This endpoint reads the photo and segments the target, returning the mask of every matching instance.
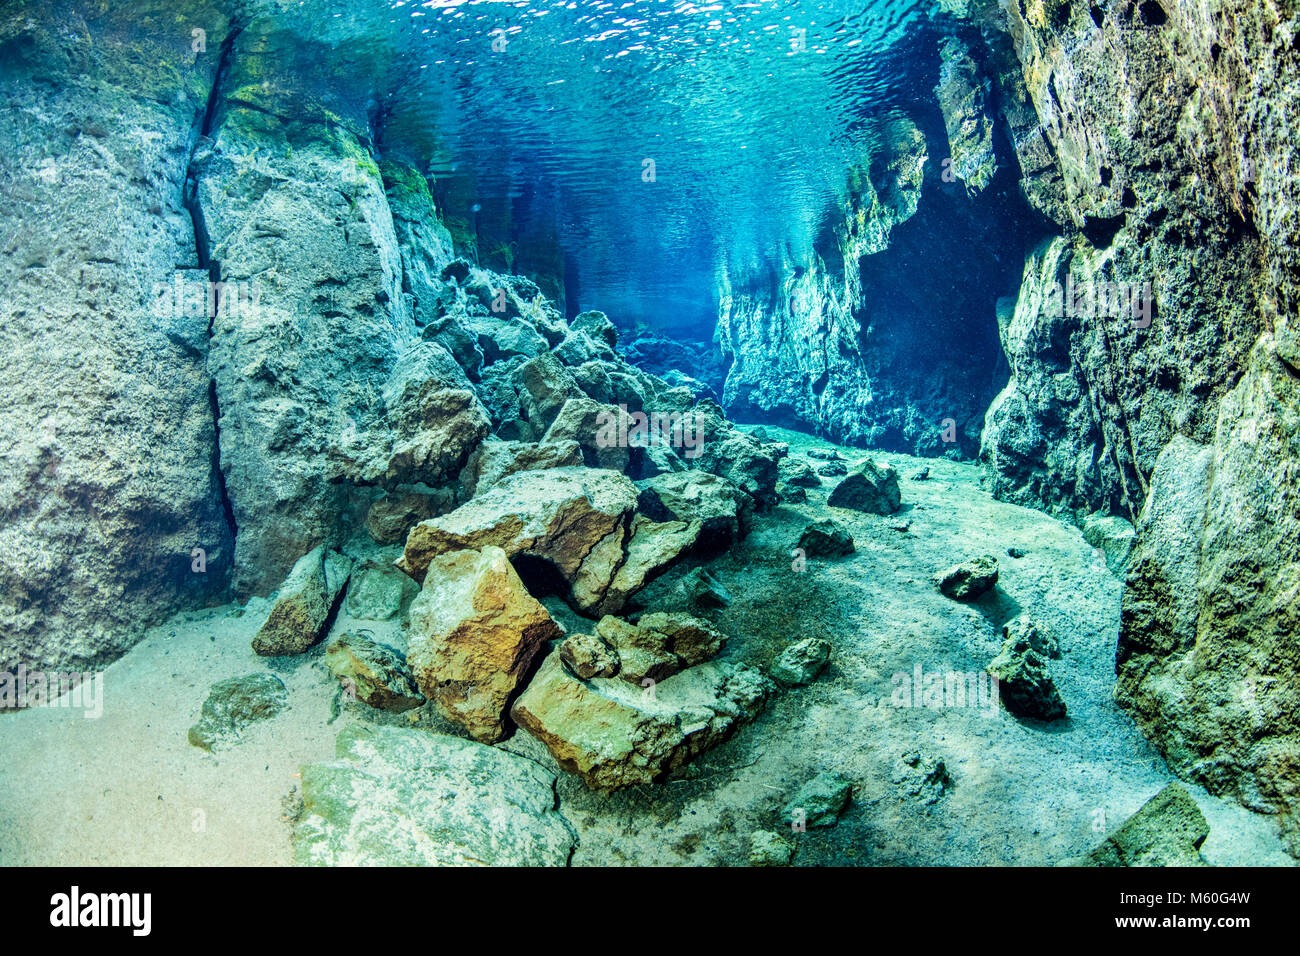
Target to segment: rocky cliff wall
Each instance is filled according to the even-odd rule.
[[[1098,508],[1135,518],[1139,532],[1128,570],[1117,661],[1117,695],[1178,773],[1280,818],[1295,847],[1300,786],[1300,668],[1296,640],[1300,510],[1295,337],[1297,220],[1289,138],[1299,95],[1295,8],[1268,2],[1026,3],[1014,0],[1003,7],[1039,123],[1017,140],[1020,152],[1050,150],[1053,167],[1029,177],[1027,195],[1061,226],[1062,235],[1029,256],[1018,302],[1000,330],[1013,376],[987,415],[982,447],[994,495],[1079,517]],[[1151,284],[1148,310],[1053,307],[1062,287],[1088,292]]]

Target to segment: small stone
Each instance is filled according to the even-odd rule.
[[[847,465],[841,461],[828,461],[817,467],[816,472],[819,475],[825,477],[838,477],[846,475],[848,471]]]
[[[703,568],[695,568],[682,579],[681,586],[692,606],[703,609],[721,609],[729,606],[732,602],[732,598],[723,585],[711,574]]]
[[[838,821],[838,817],[849,804],[853,788],[852,781],[838,774],[823,772],[802,786],[785,809],[783,819],[789,825],[796,825],[801,822],[809,828],[834,826]]]
[[[810,458],[825,461],[843,460],[836,449],[810,449],[806,453]]]
[[[331,641],[325,656],[325,662],[333,675],[347,691],[366,704],[374,708],[396,712],[404,712],[422,705],[426,700],[416,687],[403,656],[397,651],[359,634],[344,634]]]
[[[1028,631],[1018,628],[1008,634],[999,653],[987,667],[987,672],[998,680],[1000,696],[1008,711],[1018,716],[1049,721],[1064,718],[1067,710],[1051,677],[1046,657],[1030,644]]]
[[[855,551],[854,539],[837,521],[827,519],[807,525],[800,536],[797,547],[803,550],[806,556],[835,558],[845,556]]]
[[[288,695],[284,683],[275,675],[259,672],[218,682],[212,686],[202,706],[199,722],[188,730],[188,740],[194,746],[211,751],[228,742],[238,742],[241,731],[249,724],[274,717],[288,706]]]
[[[777,682],[789,687],[811,684],[825,667],[829,660],[831,649],[830,642],[817,638],[805,638],[788,646],[779,656],[772,666],[770,674]]]
[[[1206,865],[1199,851],[1209,833],[1209,825],[1190,793],[1179,782],[1172,782],[1149,800],[1130,818],[1077,864],[1083,866],[1114,867],[1201,866]]]
[[[943,594],[956,600],[965,601],[972,600],[987,592],[996,584],[998,577],[997,560],[993,556],[985,555],[951,567],[940,574],[938,580],[938,587]]]
[[[751,836],[749,859],[750,866],[759,867],[776,867],[789,865],[793,856],[794,846],[772,831],[757,831]]]
[[[828,505],[869,513],[887,515],[897,510],[901,502],[896,470],[887,465],[878,466],[870,459],[866,459],[850,474],[837,485],[828,498]]]
[[[1027,550],[1014,546],[1007,549],[1007,555],[1015,559],[1021,559],[1027,554]]]

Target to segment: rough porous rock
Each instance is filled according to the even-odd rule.
[[[1181,784],[1174,781],[1154,796],[1097,847],[1076,863],[1081,866],[1112,867],[1177,867],[1206,865],[1199,851],[1210,831],[1208,824],[1192,796]]]
[[[794,847],[789,841],[770,831],[757,831],[750,838],[749,865],[757,867],[788,866],[793,857]]]
[[[1018,716],[1048,721],[1062,719],[1066,716],[1066,706],[1059,693],[1051,676],[1047,657],[1035,647],[1038,642],[1036,630],[1015,628],[1006,630],[1006,637],[999,652],[986,668],[988,673],[997,680],[1002,702],[1008,711]]]
[[[184,18],[207,28],[207,49],[197,54],[179,32],[140,24],[172,21],[159,5],[34,4],[7,7],[0,28],[0,99],[1,235],[0,276],[5,292],[0,310],[0,582],[0,671],[15,673],[18,666],[90,669],[123,653],[152,625],[178,610],[222,600],[231,576],[233,533],[224,513],[208,370],[207,274],[183,200],[191,152],[232,24],[223,2],[186,2]],[[194,570],[194,548],[204,549],[203,571]],[[304,542],[277,576],[308,548]]]
[[[529,594],[501,548],[486,544],[481,550],[461,550],[440,555],[430,564],[423,588],[410,607],[407,660],[417,685],[446,718],[464,727],[476,739],[493,743],[508,734],[507,710],[519,686],[527,676],[537,655],[545,651],[549,641],[564,634],[542,605]]]
[[[300,654],[321,640],[329,628],[352,570],[353,560],[335,552],[326,550],[322,544],[299,559],[281,586],[269,615],[254,637],[252,643],[253,650],[261,656],[276,656]]]
[[[414,597],[418,589],[409,577],[390,564],[367,560],[353,569],[348,585],[345,603],[346,612],[353,618],[378,621],[388,620],[398,615],[408,600]]]
[[[897,510],[901,502],[901,494],[896,470],[890,465],[878,465],[870,459],[866,459],[836,485],[828,499],[828,505],[874,514],[887,515]]]
[[[539,442],[528,442],[489,440],[484,442],[470,455],[460,476],[460,481],[467,499],[491,489],[499,481],[518,472],[568,466],[584,465],[582,450],[577,442],[571,440]]]
[[[838,523],[831,519],[826,519],[806,525],[795,547],[804,551],[806,556],[834,558],[843,557],[855,551],[853,537]]]
[[[1135,529],[1132,523],[1122,517],[1097,514],[1089,517],[1085,521],[1082,528],[1084,539],[1092,546],[1102,551],[1107,568],[1114,573],[1122,572],[1127,563],[1134,541]]]
[[[705,622],[686,614],[674,612],[655,612],[641,617],[635,624],[610,615],[603,617],[596,625],[594,639],[600,642],[614,662],[613,670],[599,676],[615,676],[639,686],[646,677],[658,682],[686,668],[706,661],[717,655],[727,639]],[[561,656],[568,663],[569,659],[561,644]]]
[[[331,641],[326,651],[325,662],[331,673],[340,683],[349,698],[359,700],[372,707],[397,712],[403,712],[422,705],[426,700],[414,684],[404,656],[394,649],[361,634],[341,634]]]
[[[747,532],[753,505],[752,498],[726,478],[695,470],[667,474],[662,474],[637,482],[639,491],[638,510],[657,521],[700,522],[700,548],[707,550],[721,550],[740,539]]]
[[[831,643],[819,638],[805,638],[795,642],[784,649],[774,662],[769,673],[780,684],[788,687],[803,686],[812,683],[828,663],[831,651]]]
[[[837,773],[822,772],[802,786],[786,806],[783,815],[783,820],[793,828],[802,825],[809,828],[836,826],[839,816],[849,804],[854,786],[851,780]]]
[[[379,544],[387,544],[403,541],[412,527],[421,521],[447,511],[454,507],[454,494],[448,491],[436,493],[407,492],[391,494],[377,499],[371,504],[366,514],[365,525],[370,537]]]
[[[940,573],[937,577],[938,587],[943,594],[956,600],[974,600],[994,587],[998,579],[997,559],[987,554],[953,566]]]
[[[817,488],[821,487],[821,481],[811,465],[802,458],[787,457],[778,463],[778,476],[786,485],[807,488]]]
[[[288,693],[282,681],[273,674],[260,672],[217,682],[212,686],[202,706],[200,720],[188,731],[188,740],[194,746],[210,751],[239,741],[241,731],[250,724],[274,717],[288,706]]]
[[[719,610],[729,606],[732,602],[731,595],[718,579],[704,568],[700,567],[692,570],[683,577],[680,584],[682,591],[690,605],[695,608],[710,610]]]
[[[336,740],[336,761],[304,765],[301,770],[303,809],[293,831],[294,859],[298,865],[353,866],[567,866],[577,840],[574,830],[555,805],[555,775],[527,758],[471,741],[417,730],[358,725],[345,729]]]
[[[1296,652],[1300,623],[1300,460],[1300,360],[1293,354],[1288,364],[1284,337],[1266,337],[1252,357],[1246,376],[1222,402],[1214,440],[1207,446],[1176,437],[1158,459],[1128,566],[1116,660],[1117,696],[1177,774],[1261,812],[1276,813],[1293,853],[1300,854],[1300,832],[1294,813],[1300,806],[1300,660]]]
[[[410,531],[399,566],[418,581],[423,581],[428,564],[439,554],[491,545],[503,548],[509,556],[524,554],[548,560],[570,582],[576,581],[587,559],[608,539],[616,545],[619,560],[609,560],[607,582],[618,567],[630,517],[637,503],[636,489],[626,477],[608,470],[571,467],[513,474],[451,513],[422,522]]]
[[[656,522],[637,514],[633,519],[621,564],[607,584],[603,575],[595,576],[596,592],[587,595],[581,587],[575,588],[574,596],[579,605],[598,613],[619,613],[639,590],[685,555],[695,550],[702,533],[700,520]]]
[[[551,654],[512,709],[512,717],[519,726],[543,742],[563,769],[580,775],[591,789],[605,791],[656,782],[723,740],[761,711],[770,688],[765,678],[750,667],[709,662],[688,669],[643,688],[617,678],[577,679],[565,669],[558,654]]]

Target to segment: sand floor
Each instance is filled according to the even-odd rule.
[[[1036,865],[1058,863],[1089,849],[1173,777],[1111,696],[1121,585],[1076,529],[1035,511],[993,501],[982,489],[975,465],[878,453],[902,474],[903,511],[890,519],[833,509],[856,540],[857,553],[840,560],[809,559],[806,573],[793,571],[789,552],[807,522],[833,515],[824,502],[835,480],[810,490],[807,504],[781,506],[763,516],[741,546],[706,562],[734,599],[710,618],[730,638],[721,658],[767,665],[786,644],[802,636],[824,636],[834,647],[831,664],[813,686],[778,693],[758,719],[667,782],[610,795],[592,794],[578,779],[561,772],[560,805],[581,836],[573,864],[744,864],[755,830],[783,831],[780,812],[801,784],[822,770],[843,773],[856,783],[854,798],[836,826],[794,835],[796,865]],[[296,659],[258,659],[248,644],[271,604],[256,598],[243,608],[229,606],[180,616],[158,627],[104,673],[104,715],[94,720],[67,708],[38,708],[0,717],[0,865],[286,864],[300,764],[332,757],[335,734],[351,721],[396,722],[455,732],[428,707],[397,717],[345,702],[335,718],[337,687],[322,662],[324,643]],[[1047,726],[975,708],[894,707],[892,674],[925,671],[979,672],[998,650],[1001,623],[1022,610],[1058,639],[1063,653],[1052,669],[1071,716]],[[186,737],[211,683],[268,668],[282,678],[291,696],[287,711],[247,730],[238,745],[211,755],[190,746]],[[1191,787],[1212,828],[1202,854],[1219,865],[1292,865],[1270,819]],[[998,556],[1001,576],[996,594],[967,606],[941,596],[930,577],[949,563],[986,553]],[[935,802],[913,795],[901,756],[916,749],[945,761],[953,783]],[[678,581],[694,564],[687,562],[652,584],[641,596],[655,610],[685,607]],[[380,640],[404,648],[399,622],[354,621],[343,613],[334,631],[367,628]],[[542,745],[518,733],[500,746],[555,766]],[[831,444],[799,433],[768,429],[797,453]],[[571,630],[584,622],[553,598],[546,603]],[[863,451],[840,449],[851,464]],[[925,467],[930,480],[910,480]]]

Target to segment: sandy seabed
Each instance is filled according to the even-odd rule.
[[[1042,865],[1062,862],[1091,848],[1173,777],[1111,695],[1122,585],[1076,529],[1042,513],[995,501],[981,489],[974,464],[872,453],[900,470],[904,506],[888,518],[829,508],[824,500],[837,479],[826,479],[804,504],[784,504],[757,518],[753,532],[734,550],[705,562],[734,600],[710,619],[730,640],[721,658],[766,666],[794,639],[816,635],[833,643],[832,663],[812,686],[777,693],[760,718],[665,782],[612,794],[592,794],[579,779],[560,771],[559,805],[581,837],[573,864],[745,864],[754,831],[783,829],[780,812],[800,785],[823,770],[855,780],[854,799],[836,826],[795,834],[795,865]],[[455,733],[429,706],[399,716],[344,702],[322,659],[326,640],[298,658],[259,659],[249,645],[271,605],[262,599],[183,615],[150,630],[143,641],[104,672],[104,714],[93,720],[70,708],[39,708],[0,716],[0,865],[288,865],[300,765],[333,758],[335,734],[352,721],[396,723]],[[940,671],[979,674],[1000,648],[1002,622],[1023,612],[1058,640],[1063,655],[1051,668],[1069,711],[1068,720],[1046,725],[977,707],[896,707],[895,674]],[[281,715],[247,729],[237,745],[208,754],[186,740],[210,685],[222,679],[268,669],[285,681],[291,704]],[[1188,785],[1212,828],[1202,853],[1217,865],[1297,865],[1281,846],[1274,821]],[[931,582],[935,571],[986,552],[998,556],[1000,577],[995,593],[969,605],[946,599]],[[838,560],[810,558],[803,574],[793,570],[790,551],[807,522],[833,516],[854,536],[857,553]],[[952,783],[936,800],[914,790],[903,755],[917,751],[944,762]],[[686,609],[679,579],[699,562],[686,562],[650,585],[640,598],[655,610]],[[342,612],[333,632],[366,628],[381,642],[405,648],[400,621],[357,621]],[[521,732],[499,745],[556,768],[544,746]],[[796,454],[833,445],[800,433],[767,429]],[[585,622],[555,598],[545,600],[571,633]],[[850,465],[868,453],[840,448]]]

